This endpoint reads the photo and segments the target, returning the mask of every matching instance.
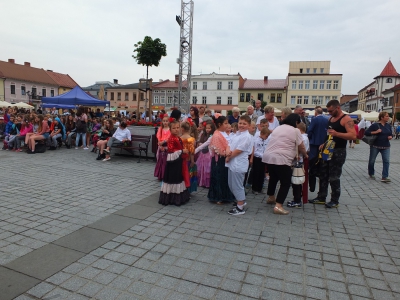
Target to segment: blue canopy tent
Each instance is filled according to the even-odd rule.
[[[58,109],[74,109],[77,107],[74,105],[60,104],[48,103],[44,103],[40,106],[43,108],[52,108],[54,107]]]
[[[68,92],[58,96],[52,97],[41,97],[42,104],[46,104],[46,103],[54,105],[54,104],[65,105],[72,105],[76,106],[80,105],[87,106],[104,106],[110,105],[110,101],[101,100],[89,95],[85,92],[77,85],[75,88]]]

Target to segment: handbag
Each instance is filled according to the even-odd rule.
[[[291,180],[292,184],[299,185],[304,183],[305,181],[305,171],[303,165],[299,160],[299,158],[297,142],[296,143],[297,154],[297,158],[296,162],[293,167]]]
[[[363,136],[362,141],[366,143],[371,146],[373,145],[378,135],[376,134],[372,135],[372,134],[370,135],[364,135],[364,138]],[[378,129],[380,129],[379,124],[378,125]]]

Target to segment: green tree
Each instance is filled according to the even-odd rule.
[[[162,57],[167,55],[166,49],[166,45],[162,43],[159,37],[153,40],[150,36],[145,36],[144,40],[138,42],[134,45],[135,49],[133,52],[136,53],[132,57],[138,62],[136,63],[146,66],[146,97],[149,101],[149,107],[148,109],[150,121],[151,119],[151,113],[152,99],[149,99],[148,94],[148,90],[151,90],[148,86],[148,68],[152,66],[158,66]],[[139,114],[136,115],[139,117]]]

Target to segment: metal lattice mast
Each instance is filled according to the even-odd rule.
[[[179,48],[180,50],[178,62],[179,66],[179,75],[178,98],[178,106],[183,112],[188,113],[190,104],[191,75],[192,59],[192,52],[193,30],[193,13],[194,3],[193,1],[185,2],[181,0],[181,17],[177,16],[176,19],[180,27],[180,41]]]

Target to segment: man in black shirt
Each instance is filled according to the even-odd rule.
[[[356,140],[356,133],[353,120],[347,115],[342,112],[339,101],[337,100],[331,100],[326,104],[327,110],[331,116],[328,122],[328,129],[327,133],[333,137],[333,141],[335,141],[335,147],[333,151],[333,154],[330,160],[322,160],[322,165],[320,171],[318,197],[309,201],[311,204],[324,204],[328,208],[334,208],[338,207],[341,190],[340,183],[340,177],[342,172],[342,168],[346,158],[346,148],[347,140]],[[328,185],[331,184],[331,201],[326,204],[326,199],[328,192]],[[320,149],[321,150],[325,144],[321,144]]]

